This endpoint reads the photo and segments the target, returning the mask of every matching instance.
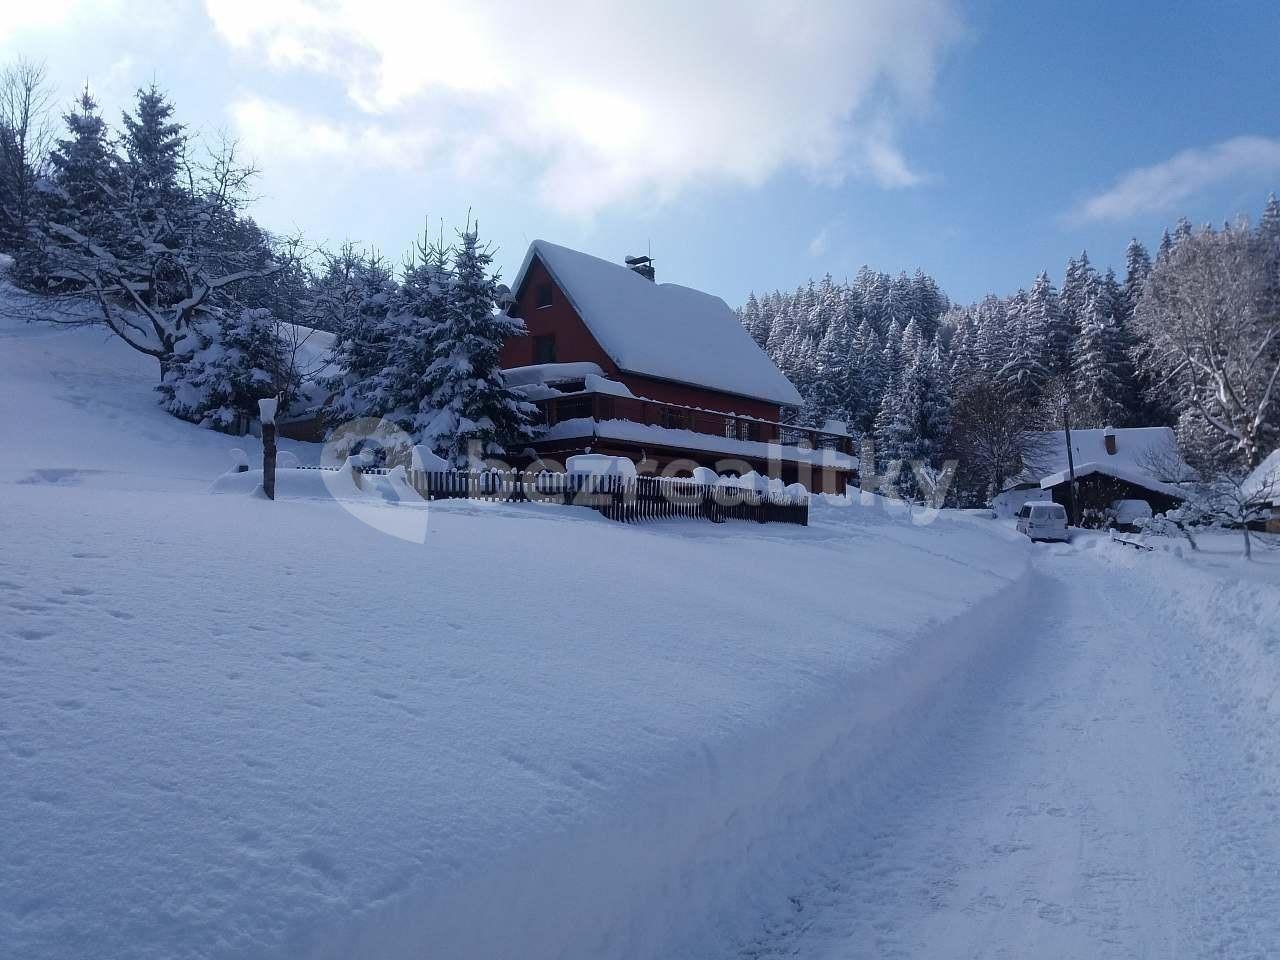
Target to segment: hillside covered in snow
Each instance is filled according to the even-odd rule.
[[[931,523],[880,503],[817,502],[809,528],[667,521],[629,527],[573,507],[456,502],[432,505],[423,543],[384,535],[332,501],[209,494],[244,442],[175,420],[154,402],[155,366],[97,331],[28,323],[12,290],[0,317],[0,528],[0,811],[0,931],[7,955],[26,958],[695,957],[822,955],[842,948],[922,957],[953,941],[1022,946],[1021,956],[1121,956],[1152,932],[1199,955],[1265,956],[1275,944],[1276,834],[1261,813],[1280,787],[1274,742],[1276,651],[1257,626],[1280,610],[1270,566],[1242,587],[1232,561],[1139,555],[1092,543],[1034,549],[1001,523],[948,511]],[[1176,842],[1145,846],[1142,824],[1116,812],[1139,783],[1196,837],[1195,869],[1182,869]],[[1193,734],[1213,735],[1234,798],[1229,817],[1185,778],[1206,753]],[[1137,729],[1134,756],[1153,744],[1173,751],[1126,770],[1089,766]],[[1182,639],[1171,643],[1148,627],[1150,609],[1172,611]],[[1182,911],[1211,882],[1230,909]],[[1117,577],[1130,585],[1133,603],[1091,603]],[[1181,719],[1128,725],[1135,708],[1160,719],[1178,701]],[[1181,676],[1199,692],[1180,700],[1168,686]],[[1237,610],[1230,632],[1211,611]],[[1137,834],[1107,838],[1113,819]],[[315,462],[316,450],[291,445],[301,462]]]

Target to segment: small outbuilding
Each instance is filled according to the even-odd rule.
[[[1077,517],[1082,518],[1088,527],[1090,520],[1100,522],[1111,504],[1116,501],[1144,501],[1150,505],[1153,515],[1177,508],[1186,500],[1186,494],[1176,486],[1153,479],[1150,475],[1122,464],[1089,462],[1075,466],[1075,508]],[[1053,501],[1070,508],[1072,499],[1070,470],[1065,470],[1042,478],[1040,485],[1042,491],[1048,493]]]

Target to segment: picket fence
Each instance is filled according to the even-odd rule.
[[[590,507],[608,518],[625,523],[670,518],[695,519],[718,523],[733,519],[765,523],[808,524],[809,505],[807,496],[744,489],[726,485],[705,485],[688,479],[647,476],[629,477],[541,471],[430,471],[408,468],[405,473],[410,486],[427,500],[466,499],[502,502],[537,502]],[[360,467],[363,474],[384,475],[389,471],[382,467]]]

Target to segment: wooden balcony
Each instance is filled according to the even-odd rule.
[[[589,419],[600,421],[619,420],[737,440],[777,444],[805,449],[830,449],[851,457],[855,455],[852,439],[846,435],[749,417],[643,399],[592,392],[581,392],[537,401],[549,427],[568,420]]]

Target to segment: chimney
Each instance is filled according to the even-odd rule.
[[[655,282],[655,272],[652,258],[648,256],[635,256],[629,255],[625,257],[625,263],[628,268],[652,282]]]
[[[1108,426],[1104,430],[1103,436],[1106,453],[1109,455],[1115,455],[1117,452],[1117,443],[1115,431],[1113,427]]]

